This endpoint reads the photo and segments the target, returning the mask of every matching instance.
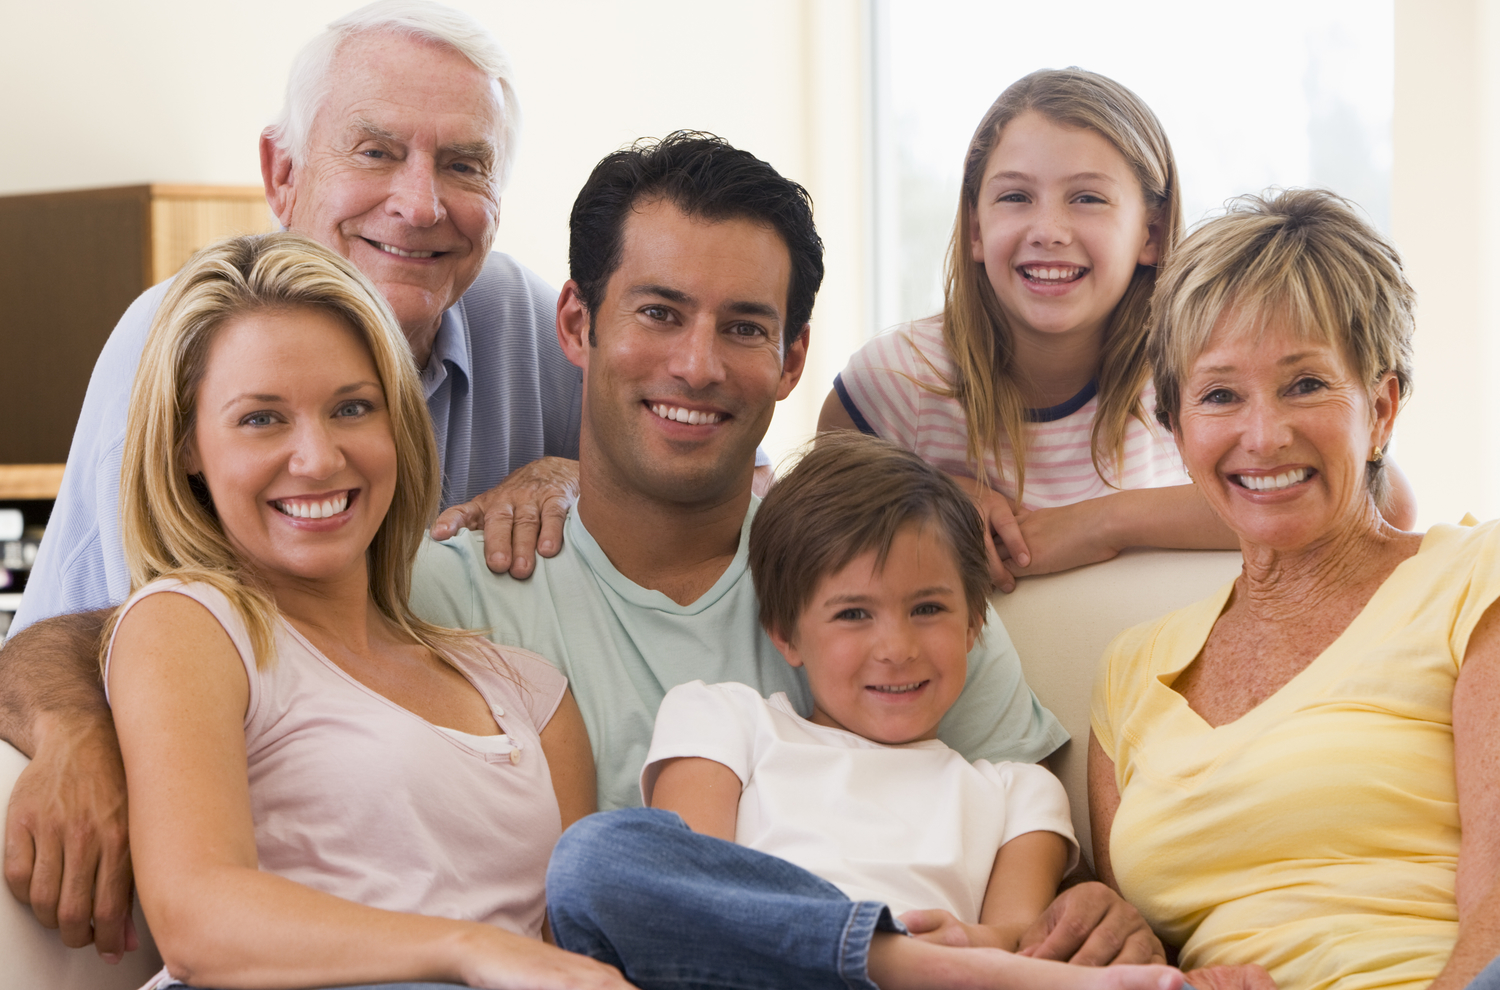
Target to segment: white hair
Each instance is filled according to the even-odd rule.
[[[500,157],[496,188],[503,192],[514,164],[520,124],[520,109],[514,89],[512,62],[491,33],[471,16],[427,0],[377,0],[329,24],[325,31],[308,42],[296,56],[290,71],[283,108],[276,121],[267,128],[268,135],[280,147],[289,151],[294,162],[304,162],[309,154],[312,125],[316,114],[332,88],[328,77],[334,59],[346,42],[357,36],[385,30],[450,47],[469,60],[498,85],[502,104],[498,140]]]

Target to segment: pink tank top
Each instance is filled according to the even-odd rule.
[[[260,868],[330,894],[373,907],[455,919],[488,922],[531,937],[539,937],[545,908],[544,877],[547,861],[560,833],[560,813],[538,736],[564,695],[566,679],[537,654],[476,639],[472,653],[450,658],[488,703],[505,738],[468,736],[438,727],[362,685],[327,659],[284,619],[276,628],[276,662],[263,671],[256,668],[246,629],[225,597],[211,586],[164,579],[142,588],[126,603],[127,610],[148,594],[181,593],[205,606],[229,633],[249,676],[249,702],[244,722],[252,812]]]

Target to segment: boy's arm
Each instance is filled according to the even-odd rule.
[[[978,924],[965,924],[945,910],[920,910],[903,913],[901,920],[917,938],[950,946],[989,947],[1015,951],[1022,935],[1050,904],[1067,865],[1069,845],[1063,837],[1051,831],[1035,831],[1018,836],[1003,845],[997,854],[987,886]]]
[[[650,799],[650,807],[677,812],[692,831],[733,842],[735,838],[738,808],[743,786],[739,777],[725,765],[709,759],[698,757],[682,757],[662,761]]]

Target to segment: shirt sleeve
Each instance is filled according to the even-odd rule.
[[[529,650],[511,646],[496,646],[483,639],[476,639],[476,646],[481,652],[497,654],[515,676],[515,681],[507,681],[505,693],[512,695],[524,711],[538,734],[549,723],[561,702],[568,686],[567,678],[543,657]]]
[[[1478,541],[1468,587],[1460,602],[1449,644],[1457,664],[1461,669],[1473,631],[1486,611],[1500,596],[1500,523],[1492,522],[1479,527],[1469,534],[1469,538]]]
[[[477,583],[469,578],[474,559],[474,540],[482,540],[482,534],[464,530],[449,540],[439,543],[427,536],[423,537],[414,566],[411,583],[410,604],[415,614],[425,621],[448,628],[475,629]]]
[[[154,316],[171,281],[153,287],[134,301],[120,319],[96,361],[74,433],[60,489],[10,634],[47,617],[109,607],[123,602],[130,593],[130,581],[119,530],[119,486],[128,411],[135,373]]]
[[[748,780],[753,762],[753,714],[744,702],[747,694],[760,704],[765,704],[751,687],[738,684],[707,685],[701,679],[674,686],[668,691],[658,710],[652,741],[641,775],[642,804],[649,806],[661,763],[667,760],[686,757],[705,758],[726,766],[744,783]]]
[[[935,379],[935,373],[917,353],[910,333],[905,328],[876,336],[852,355],[848,364],[836,377],[834,388],[846,410],[861,431],[882,437],[910,450],[917,447],[920,406],[924,382]]]
[[[968,673],[963,693],[939,725],[939,737],[971,762],[978,759],[1034,763],[1049,755],[1070,739],[1067,732],[1049,710],[1043,707],[1024,679],[1019,657],[995,610],[987,608],[984,632],[968,656]]]
[[[1072,823],[1068,798],[1061,781],[1045,768],[1029,764],[1013,763],[994,764],[980,759],[975,765],[983,775],[1002,790],[1005,795],[1006,818],[1002,845],[1023,834],[1038,831],[1048,831],[1058,834],[1068,842],[1070,849],[1066,872],[1070,871],[1079,863],[1080,851]]]

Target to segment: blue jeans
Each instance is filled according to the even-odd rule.
[[[1500,990],[1500,956],[1493,960],[1472,981],[1465,990]]]
[[[866,971],[869,948],[876,931],[905,932],[883,903],[852,901],[833,885],[784,860],[691,831],[675,813],[649,809],[628,809],[587,816],[567,830],[553,853],[547,876],[548,914],[556,944],[618,967],[629,981],[645,990],[830,988],[876,990]]]

